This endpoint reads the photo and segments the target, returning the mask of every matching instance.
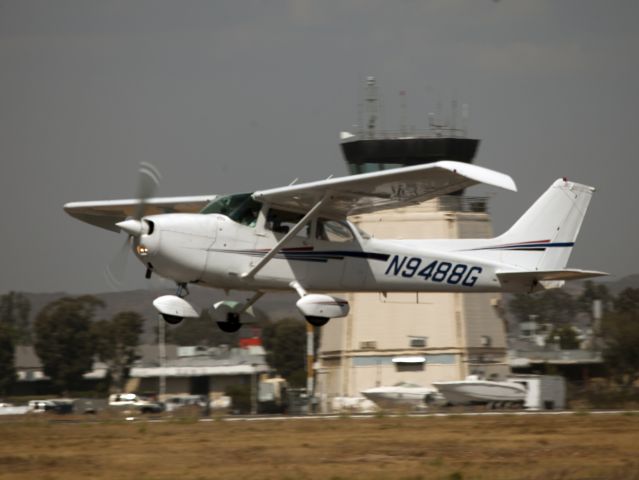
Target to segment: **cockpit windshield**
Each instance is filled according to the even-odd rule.
[[[243,225],[254,227],[262,204],[252,199],[252,193],[243,193],[218,197],[206,206],[200,213],[205,214],[221,214],[226,216],[234,221]]]

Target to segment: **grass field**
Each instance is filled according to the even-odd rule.
[[[639,480],[639,415],[623,414],[606,415],[575,414],[567,415],[476,417],[403,417],[316,419],[281,421],[199,423],[187,418],[163,423],[108,421],[97,423],[60,423],[51,421],[60,417],[34,417],[0,422],[0,479],[199,479],[407,479],[540,479],[620,479]]]

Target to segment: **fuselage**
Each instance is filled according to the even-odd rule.
[[[151,226],[138,240],[135,251],[140,261],[159,274],[181,283],[194,283],[215,288],[249,290],[290,290],[293,280],[308,291],[403,292],[427,291],[480,292],[500,291],[501,287],[495,271],[509,269],[506,265],[492,259],[481,258],[475,251],[490,240],[382,240],[371,238],[349,222],[319,218],[313,220],[297,235],[289,240],[273,258],[251,278],[243,278],[284,236],[295,222],[293,217],[279,223],[262,211],[254,220],[237,221],[222,214],[167,214],[144,217],[144,222]]]

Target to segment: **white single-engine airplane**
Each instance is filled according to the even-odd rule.
[[[515,183],[509,176],[474,165],[450,161],[432,163],[228,196],[211,196],[151,198],[160,177],[150,164],[142,164],[140,171],[140,194],[138,199],[68,203],[63,208],[73,217],[103,228],[127,233],[135,254],[146,267],[146,278],[154,273],[177,282],[177,293],[156,298],[154,306],[168,323],[176,324],[186,317],[198,317],[198,312],[185,299],[189,284],[232,290],[255,292],[246,302],[220,301],[210,309],[221,330],[231,332],[240,328],[242,315],[266,292],[295,290],[301,298],[295,304],[310,324],[321,327],[332,318],[347,316],[349,303],[324,292],[529,292],[562,286],[564,281],[598,276],[606,273],[565,268],[593,192],[594,188],[562,179],[557,180],[506,233],[491,239],[383,240],[372,238],[347,220],[350,215],[414,204],[482,183],[516,191]]]

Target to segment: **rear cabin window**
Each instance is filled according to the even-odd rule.
[[[304,215],[282,210],[274,209],[269,209],[266,220],[265,228],[279,234],[285,235],[298,224]],[[297,233],[296,237],[309,238],[311,222],[310,222]]]
[[[345,222],[323,219],[319,219],[317,223],[316,235],[317,239],[334,242],[351,242],[354,238],[353,234],[349,227]]]

